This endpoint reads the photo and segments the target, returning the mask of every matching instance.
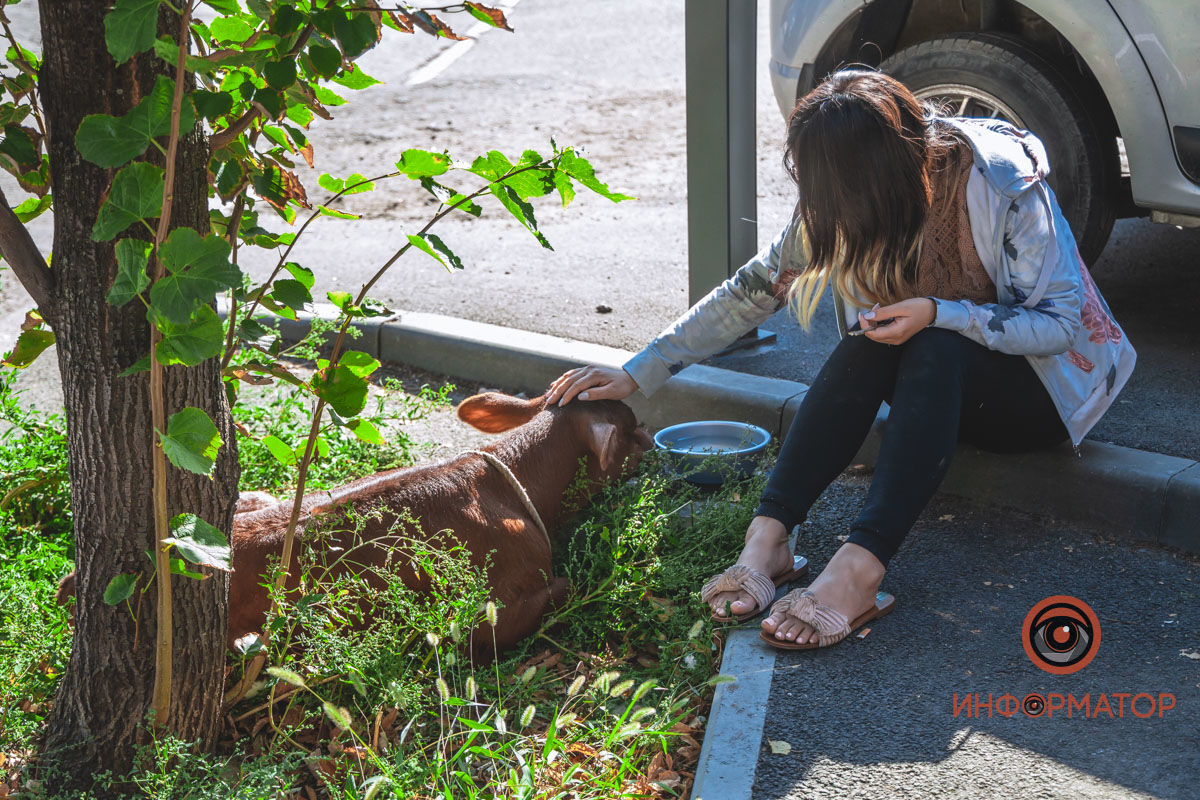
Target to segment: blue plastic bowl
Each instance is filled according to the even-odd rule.
[[[677,474],[693,483],[705,485],[718,485],[728,480],[744,478],[753,472],[759,455],[771,442],[771,434],[763,428],[743,422],[714,420],[681,423],[662,429],[654,437],[655,446],[667,454]]]

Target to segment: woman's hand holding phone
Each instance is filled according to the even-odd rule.
[[[886,306],[880,307],[878,303],[870,310],[857,314],[861,330],[853,333],[866,336],[876,342],[893,345],[902,344],[918,332],[932,323],[936,313],[936,304],[928,297],[910,299]]]

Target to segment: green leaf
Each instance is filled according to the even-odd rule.
[[[285,101],[283,96],[280,92],[268,87],[256,89],[252,96],[253,101],[262,105],[270,113],[272,118],[278,117],[284,109],[285,105]]]
[[[337,219],[352,220],[360,219],[362,215],[337,210],[325,205],[318,205],[318,210],[321,215]]]
[[[341,310],[346,311],[348,307],[352,307],[353,297],[349,292],[339,291],[331,291],[327,293],[327,298],[337,307]]]
[[[52,331],[41,329],[30,329],[19,334],[16,344],[11,353],[7,354],[1,363],[5,366],[21,369],[29,366],[42,352],[55,343],[55,336]]]
[[[269,349],[271,343],[279,338],[278,331],[265,325],[258,319],[243,319],[239,324],[239,335],[243,340]]]
[[[109,241],[133,224],[157,217],[161,213],[164,176],[162,169],[149,163],[137,162],[127,166],[117,173],[106,199],[101,207],[91,237],[96,241]]]
[[[307,128],[312,121],[314,117],[313,113],[304,105],[297,103],[290,103],[287,108],[286,115],[288,119],[298,124]]]
[[[125,377],[150,370],[150,357],[148,353],[128,368],[119,373],[118,377]]]
[[[249,656],[266,649],[262,639],[258,634],[252,633],[238,638],[235,642],[235,647],[242,656]]]
[[[345,104],[347,101],[339,95],[326,87],[321,85],[314,85],[312,88],[314,94],[318,101],[327,106],[337,106]]]
[[[210,25],[209,30],[214,40],[221,42],[243,42],[253,34],[255,27],[239,15],[227,15],[215,18]]]
[[[328,174],[322,174],[318,180],[318,184],[327,191],[349,195],[372,191],[376,185],[357,172],[344,179]]]
[[[336,48],[315,42],[309,45],[308,54],[315,70],[321,77],[332,78],[341,67],[341,54]]]
[[[379,368],[380,362],[369,354],[359,351],[346,351],[339,360],[339,365],[344,366],[357,376],[367,378]]]
[[[572,183],[568,175],[560,170],[555,170],[553,174],[554,184],[560,195],[564,209],[573,200],[576,194]]]
[[[117,243],[115,250],[118,267],[117,275],[111,288],[106,297],[107,302],[115,306],[121,306],[128,302],[145,290],[150,285],[150,278],[147,272],[147,265],[152,246],[150,242],[125,237]]]
[[[274,283],[271,295],[276,302],[298,311],[303,310],[304,306],[312,302],[312,297],[308,288],[300,280],[278,279]]]
[[[314,393],[321,398],[342,417],[352,417],[360,413],[365,406],[368,393],[368,385],[365,379],[357,374],[346,365],[340,364],[333,368],[322,369],[314,376],[312,382]]]
[[[205,119],[213,120],[225,115],[233,108],[233,96],[224,92],[215,92],[204,90],[197,90],[190,95],[197,113]]]
[[[222,443],[219,432],[209,417],[203,410],[193,407],[187,407],[169,417],[167,435],[160,435],[162,447],[169,460],[177,467],[202,475],[211,475],[217,453]]]
[[[381,445],[385,443],[383,438],[376,426],[368,420],[362,418],[358,418],[350,421],[347,426],[355,435],[359,439],[370,444]]]
[[[502,179],[502,183],[513,188],[522,201],[535,197],[540,197],[550,193],[554,189],[553,170],[545,167],[534,167],[542,162],[541,156],[533,150],[527,150],[517,164],[512,167],[513,174]]]
[[[114,606],[132,596],[136,586],[138,576],[134,574],[119,574],[111,579],[103,595],[103,600],[107,605]]]
[[[175,41],[168,36],[163,36],[154,40],[153,47],[155,54],[163,61],[173,66],[178,62],[179,48]],[[200,74],[211,74],[215,73],[219,65],[210,60],[193,55],[185,55],[185,63],[187,70]]]
[[[464,269],[461,261],[438,236],[431,234],[410,234],[407,238],[415,246],[435,259],[449,271],[456,269]]]
[[[513,168],[512,163],[501,152],[493,150],[488,152],[486,156],[479,156],[473,161],[469,171],[489,181],[496,181]]]
[[[229,571],[230,567],[231,548],[224,534],[218,529],[194,514],[186,513],[178,515],[171,520],[171,537],[162,539],[163,543],[173,545],[180,555],[192,563]]]
[[[280,667],[272,666],[265,669],[267,673],[277,678],[295,686],[303,688],[306,684],[303,678],[295,671]]]
[[[303,285],[306,289],[311,290],[315,284],[315,276],[312,271],[295,262],[286,262],[284,266],[287,271],[292,275],[294,279]]]
[[[176,558],[170,558],[168,563],[170,574],[181,576],[196,580],[204,580],[210,576],[192,571],[187,568],[187,563],[184,559]]]
[[[267,448],[270,453],[282,464],[290,467],[297,463],[297,457],[294,451],[278,438],[272,435],[263,436],[262,442]]]
[[[90,115],[83,119],[76,135],[76,147],[87,160],[104,167],[117,167],[141,155],[155,138],[171,134],[171,113],[175,81],[159,75],[153,90],[123,117],[114,117],[102,114]],[[180,109],[180,132],[185,133],[195,125],[195,117],[192,107],[185,96]]]
[[[492,185],[489,190],[501,203],[526,229],[530,231],[544,248],[552,250],[550,243],[538,229],[532,205],[522,200],[511,187],[501,183]]]
[[[220,354],[223,343],[223,326],[217,314],[211,307],[201,305],[186,324],[179,325],[165,319],[157,319],[157,325],[163,336],[156,346],[156,357],[159,363],[166,365],[181,364],[185,366],[194,366],[209,358]]]
[[[263,67],[263,76],[271,88],[278,90],[284,90],[296,82],[296,63],[294,59],[290,59],[283,61],[266,63]]]
[[[104,19],[106,45],[108,50],[118,65],[122,64],[135,54],[147,50],[154,44],[157,24],[159,0],[117,0],[113,8]]]
[[[401,158],[395,165],[399,171],[414,179],[419,179],[444,174],[451,167],[451,157],[445,153],[438,153],[417,149],[410,149],[403,152]]]
[[[379,35],[369,14],[363,13],[348,13],[335,18],[334,27],[334,33],[346,57],[351,60],[355,59],[376,43],[379,39]]]
[[[221,14],[239,14],[242,10],[238,0],[204,0],[205,4],[209,6]]]
[[[630,196],[614,192],[596,178],[592,167],[587,160],[577,155],[570,147],[562,152],[559,164],[559,169],[594,192],[615,202],[634,199]]]
[[[381,84],[382,82],[364,72],[359,65],[354,64],[351,69],[346,71],[341,75],[334,78],[334,82],[352,90],[363,90],[371,86]]]
[[[4,138],[0,143],[0,152],[11,157],[18,165],[25,166],[37,165],[39,161],[39,155],[31,137],[22,127],[16,124],[4,125]]]
[[[149,292],[151,308],[158,315],[178,325],[184,325],[198,306],[212,302],[218,291],[241,286],[241,271],[229,261],[230,246],[225,239],[215,234],[202,237],[191,228],[176,228],[160,248],[159,256],[169,273],[154,283]]]
[[[241,183],[244,176],[244,172],[240,162],[236,159],[220,162],[215,175],[215,185],[220,196],[224,199],[229,199]]]
[[[26,223],[39,216],[52,205],[52,196],[48,194],[41,197],[32,197],[27,199],[12,209],[15,215],[21,223]]]
[[[283,5],[274,9],[274,16],[271,22],[270,29],[275,33],[282,36],[286,36],[297,31],[305,21],[304,16],[291,6]]]

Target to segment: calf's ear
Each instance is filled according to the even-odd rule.
[[[592,422],[589,427],[589,439],[592,451],[597,455],[601,472],[607,473],[615,464],[618,454],[618,438],[616,425],[608,422]]]
[[[544,407],[544,399],[540,397],[534,399],[526,400],[495,392],[490,392],[469,397],[458,406],[457,413],[460,419],[479,430],[490,433],[500,433],[516,427],[532,419]]]

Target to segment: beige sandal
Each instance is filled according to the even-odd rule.
[[[817,641],[800,644],[776,638],[764,630],[760,634],[761,638],[773,647],[790,650],[817,649],[837,643],[868,622],[886,615],[894,609],[895,597],[885,592],[877,592],[874,606],[851,622],[845,615],[819,601],[813,593],[807,589],[791,591],[773,605],[771,613],[791,616],[812,626],[817,631]]]
[[[736,564],[727,569],[722,573],[709,579],[700,590],[700,598],[706,603],[710,603],[712,598],[723,592],[740,591],[746,592],[756,604],[752,611],[739,615],[719,615],[714,611],[710,617],[717,622],[743,622],[760,614],[770,605],[775,596],[776,591],[781,585],[804,576],[808,572],[809,564],[804,556],[794,556],[792,569],[773,578],[768,578],[764,573],[746,565]]]

